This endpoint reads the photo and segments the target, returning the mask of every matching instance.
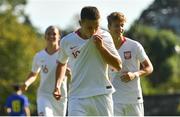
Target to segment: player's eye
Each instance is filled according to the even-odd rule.
[[[51,35],[55,36],[57,34],[53,32],[54,33],[50,32],[46,35],[51,36]]]

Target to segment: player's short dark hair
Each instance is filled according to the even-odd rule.
[[[85,6],[87,7],[83,7],[81,11],[81,15],[80,13],[81,17],[80,15],[81,19],[82,20],[86,19],[91,20],[98,20],[100,18],[100,14],[97,8],[93,6]]]
[[[126,22],[126,18],[124,14],[120,12],[112,12],[111,14],[107,16],[108,24],[109,25],[111,25],[113,21],[118,20],[121,22]]]
[[[61,37],[61,31],[58,27],[51,25],[50,26],[46,28],[45,32],[45,36],[47,34],[49,30],[54,29],[58,29],[59,34]]]
[[[13,84],[13,89],[16,91],[21,90],[21,88],[19,84]]]

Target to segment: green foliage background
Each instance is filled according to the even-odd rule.
[[[25,15],[21,14],[16,14],[13,12],[20,12],[14,9],[17,8],[18,5],[22,5],[26,2],[21,0],[15,2],[14,0],[10,1],[12,0],[6,1],[5,0],[2,2],[1,0],[0,5],[9,4],[7,5],[13,6],[5,10],[0,12],[0,28],[1,26],[0,33],[0,88],[0,115],[5,115],[3,110],[3,106],[8,95],[12,93],[12,85],[15,83],[22,83],[26,78],[31,69],[31,65],[32,59],[35,53],[44,47],[44,42],[41,35],[37,33],[37,30],[30,24],[28,24],[27,20],[24,20],[24,22],[19,22],[18,18],[21,17],[25,17]],[[32,103],[30,107],[32,111],[36,111],[36,107],[35,103],[36,97],[37,82],[31,87],[30,88],[26,94]]]
[[[0,115],[5,115],[3,110],[3,106],[7,97],[12,91],[11,84],[18,83],[22,83],[26,78],[31,69],[32,59],[35,53],[44,48],[43,34],[38,33],[38,31],[31,23],[28,17],[24,12],[24,8],[27,3],[26,0],[0,0]],[[130,29],[124,35],[138,41],[142,44],[151,60],[153,64],[154,68],[154,72],[149,76],[145,78],[142,78],[142,82],[143,92],[145,95],[166,94],[174,94],[180,92],[180,56],[175,50],[174,46],[180,46],[180,37],[170,30],[158,29],[142,24],[143,23],[134,22]],[[32,115],[36,115],[36,93],[39,82],[37,80],[28,90],[24,95],[27,95],[31,103],[30,107]],[[63,31],[63,35],[64,34],[71,31],[71,29],[67,27],[68,30]],[[1,6],[7,6],[5,10],[1,10]]]
[[[144,94],[150,95],[157,94],[163,94],[176,93],[180,92],[180,88],[178,85],[180,82],[180,69],[179,71],[180,63],[180,53],[176,52],[175,47],[176,46],[180,46],[180,37],[172,32],[168,30],[158,30],[154,28],[140,24],[136,23],[134,23],[134,24],[127,33],[126,35],[138,41],[142,44],[146,51],[149,57],[152,62],[154,69],[153,73],[151,75],[144,79],[142,79],[142,83]]]

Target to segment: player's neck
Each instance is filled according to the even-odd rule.
[[[115,36],[112,35],[112,36],[116,49],[119,49],[121,47],[125,40],[124,39],[123,35]]]
[[[85,40],[89,39],[90,37],[87,36],[82,28],[78,29],[76,32],[78,35],[80,37]]]
[[[52,55],[53,54],[59,49],[59,45],[58,44],[56,45],[50,45],[45,48],[47,49],[45,49],[48,54]]]
[[[21,95],[22,93],[22,91],[20,90],[16,92],[17,95]]]

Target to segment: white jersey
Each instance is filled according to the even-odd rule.
[[[140,62],[143,62],[148,57],[145,52],[142,46],[139,42],[132,40],[128,38],[125,38],[125,42],[121,45],[120,49],[118,49],[119,54],[122,60],[122,70],[119,72],[111,72],[110,75],[112,79],[112,83],[116,90],[116,91],[113,95],[113,99],[114,103],[125,103],[123,104],[132,103],[141,103],[143,102],[142,91],[140,83],[140,78],[136,78],[129,82],[128,83],[122,82],[120,78],[123,72],[134,72],[139,71],[140,67]]]
[[[37,73],[41,72],[40,73],[40,85],[38,89],[38,95],[52,95],[52,94],[54,90],[55,82],[55,78],[56,78],[55,76],[57,64],[57,61],[58,51],[51,55],[49,54],[44,50],[43,50],[39,52],[35,55],[35,56],[33,60],[32,71],[32,72]],[[61,89],[62,95],[63,97],[67,97],[67,87],[66,82],[67,78],[64,78],[64,79]]]
[[[112,93],[114,92],[114,89],[108,77],[108,66],[101,56],[94,43],[92,38],[85,40],[78,36],[77,32],[73,32],[65,36],[61,41],[61,52],[62,52],[59,57],[59,61],[62,63],[66,63],[69,58],[70,64],[71,69],[72,67],[72,81],[70,85],[70,91],[69,89],[70,97],[72,98],[76,97],[77,98],[83,98],[98,95]],[[99,30],[100,33],[103,39],[104,43],[106,47],[113,55],[118,57],[120,60],[120,58],[117,51],[114,46],[112,38],[108,32],[101,30]]]

